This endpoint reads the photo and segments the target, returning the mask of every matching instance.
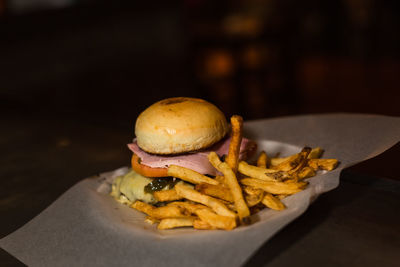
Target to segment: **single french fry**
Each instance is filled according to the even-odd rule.
[[[166,190],[162,190],[153,192],[153,195],[157,201],[164,202],[169,201],[173,201],[182,199],[182,197],[177,194],[175,189],[173,187],[172,189]]]
[[[214,179],[211,178],[201,174],[193,170],[183,167],[175,165],[170,165],[168,168],[168,176],[171,176],[179,178],[183,180],[194,184],[207,183],[215,185],[219,184],[219,182]]]
[[[241,184],[250,186],[261,189],[269,193],[274,194],[293,194],[302,191],[302,189],[304,189],[307,184],[306,182],[293,182],[289,183],[279,182],[275,182],[265,181],[257,179],[251,178],[245,178],[240,180]]]
[[[157,219],[171,218],[175,218],[184,217],[186,216],[183,209],[179,207],[174,207],[165,206],[161,207],[155,208],[151,211],[151,216]]]
[[[201,204],[189,202],[183,201],[173,201],[175,202],[168,203],[167,206],[177,206],[182,208],[186,210],[185,215],[186,213],[189,215],[195,214],[195,212],[197,209],[201,209],[208,208],[207,206]]]
[[[272,168],[282,163],[287,160],[291,157],[296,156],[294,155],[286,157],[276,157],[270,158],[270,168]]]
[[[208,157],[211,164],[218,170],[223,173],[225,178],[225,183],[229,186],[234,201],[235,207],[240,219],[242,220],[250,215],[250,212],[244,199],[242,191],[235,174],[226,162],[221,162],[218,156],[215,152],[211,152]]]
[[[187,199],[196,202],[200,203],[209,207],[213,210],[218,214],[221,215],[235,218],[236,217],[235,213],[230,210],[220,201],[214,198],[207,195],[202,194],[191,188],[190,187],[183,184],[176,184],[175,188],[178,194]]]
[[[130,207],[142,212],[150,216],[151,216],[151,213],[155,207],[151,205],[141,201],[136,201],[130,205]]]
[[[236,222],[235,218],[226,216],[219,215],[213,212],[208,209],[200,209],[195,211],[197,215],[201,220],[206,222],[210,225],[218,229],[231,230],[236,227]]]
[[[136,201],[130,206],[133,208],[145,213],[151,217],[155,219],[161,219],[175,217],[185,217],[185,215],[182,208],[170,206],[159,207],[157,208],[141,201]]]
[[[257,160],[257,167],[266,168],[267,168],[268,164],[268,157],[265,151],[261,151],[259,156]]]
[[[309,159],[307,165],[312,168],[316,171],[320,169],[325,170],[331,171],[331,170],[335,169],[338,164],[338,160],[336,159]]]
[[[299,171],[298,176],[299,179],[304,179],[312,177],[316,175],[316,173],[314,169],[308,166],[307,166],[303,168]]]
[[[267,193],[262,200],[262,203],[269,208],[276,210],[281,210],[286,209],[286,206],[277,198],[272,195],[273,194]]]
[[[277,165],[276,165],[272,167],[274,170],[285,171],[289,171],[296,167],[301,159],[301,157],[300,153],[293,155],[286,158],[286,160],[285,160]]]
[[[233,211],[236,211],[236,208],[234,202],[230,202],[225,200],[219,199],[227,208]]]
[[[238,167],[238,171],[243,174],[247,176],[255,178],[266,181],[280,181],[288,176],[287,173],[279,170],[268,169],[255,166],[249,164],[243,161],[240,161]]]
[[[166,218],[161,220],[157,228],[161,230],[176,228],[181,227],[193,226],[193,223],[196,218],[197,217],[183,217],[181,218]]]
[[[308,156],[308,159],[313,159],[320,158],[323,152],[323,149],[319,147],[315,147],[317,148],[313,148]]]
[[[199,219],[198,219],[193,222],[193,227],[194,229],[203,230],[213,230],[217,229],[216,227],[212,226],[208,223]]]
[[[243,189],[246,202],[249,208],[255,206],[261,202],[263,198],[265,193],[262,189],[258,189],[250,186],[244,186]]]
[[[304,147],[300,153],[299,154],[300,156],[297,163],[297,166],[293,168],[294,169],[288,171],[289,176],[295,175],[294,176],[295,179],[299,178],[297,176],[297,175],[300,170],[305,166],[306,166],[308,161],[307,158],[310,152],[311,152],[311,148],[309,147]]]
[[[304,147],[301,152],[297,154],[291,156],[286,160],[279,164],[273,167],[273,169],[288,172],[289,175],[291,175],[299,170],[303,167],[305,166],[306,162],[308,156],[312,149],[308,147]]]
[[[208,195],[231,202],[233,202],[234,201],[230,190],[229,188],[221,186],[222,185],[214,185],[202,183],[195,186],[195,189],[201,193]]]
[[[219,182],[221,186],[226,187],[227,187],[225,183],[225,177],[222,175],[216,175],[215,178],[215,180]]]
[[[297,156],[297,154],[292,155],[287,157],[280,157],[270,158],[270,165],[274,167],[288,160]],[[315,147],[317,148],[312,149],[307,158],[310,159],[318,158],[322,155],[323,151],[323,149],[319,147]]]
[[[229,151],[225,161],[235,174],[237,172],[239,155],[242,138],[242,136],[243,118],[241,116],[235,115],[231,117],[231,128],[232,126],[231,138],[229,146]]]

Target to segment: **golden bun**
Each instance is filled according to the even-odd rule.
[[[138,146],[143,150],[149,153],[158,154],[176,154],[199,150],[210,146],[222,139],[229,132],[229,126],[223,113],[214,105],[202,99],[183,97],[176,97],[162,100],[153,104],[141,113],[136,121],[135,130]]]

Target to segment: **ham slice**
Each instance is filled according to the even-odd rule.
[[[142,150],[137,144],[136,140],[134,138],[133,143],[128,144],[128,148],[141,159],[141,164],[154,168],[165,168],[171,165],[176,165],[189,168],[203,174],[217,175],[217,172],[213,166],[209,162],[207,156],[211,151],[215,151],[220,156],[226,155],[228,153],[229,149],[230,138],[225,138],[211,147],[205,150],[200,151],[196,153],[190,153],[173,156],[159,155],[150,154]],[[256,143],[246,138],[242,138],[239,157],[240,160],[245,160],[249,154],[255,151],[256,147]]]

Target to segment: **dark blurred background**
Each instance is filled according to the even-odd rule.
[[[95,122],[131,125],[140,111],[158,99],[175,96],[192,96],[205,98],[217,104],[228,116],[234,113],[242,114],[245,119],[251,119],[304,113],[347,112],[375,113],[399,116],[400,48],[399,10],[397,1],[357,0],[327,1],[308,0],[302,1],[255,0],[247,1],[219,1],[195,0],[142,3],[131,3],[137,1],[67,0],[0,0],[0,112],[13,116],[33,116],[74,117]]]

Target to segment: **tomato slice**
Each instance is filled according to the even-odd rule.
[[[140,163],[140,158],[135,154],[133,154],[131,161],[132,169],[136,172],[146,177],[167,177],[168,175],[168,168],[156,168],[150,167],[146,165]]]

